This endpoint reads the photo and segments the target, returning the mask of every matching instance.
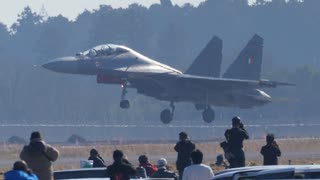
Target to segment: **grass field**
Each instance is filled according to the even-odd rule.
[[[133,164],[137,165],[139,155],[144,154],[148,155],[152,163],[156,163],[157,159],[164,157],[167,159],[173,170],[176,156],[176,153],[173,148],[175,144],[143,144],[121,145],[105,145],[101,144],[85,145],[63,145],[53,144],[60,151],[60,155],[58,161],[54,163],[54,170],[69,169],[74,169],[79,168],[79,161],[88,158],[89,152],[91,148],[96,148],[108,164],[112,163],[112,152],[116,149],[121,149],[126,154],[128,158]],[[279,160],[280,164],[287,164],[290,159],[292,164],[316,164],[320,163],[320,139],[316,138],[307,138],[305,139],[281,139],[277,140],[282,152],[282,156]],[[13,162],[19,159],[19,154],[22,148],[22,145],[10,145],[2,144],[0,147],[0,171],[4,172],[11,168]],[[245,162],[249,165],[261,165],[262,161],[262,156],[259,154],[261,146],[266,143],[262,140],[249,140],[244,142],[244,147],[247,161]],[[219,154],[223,154],[222,150],[219,146],[219,142],[202,142],[200,143],[195,143],[197,148],[203,151],[204,155],[204,160],[207,165],[215,162],[215,157]],[[214,171],[220,170],[214,168]]]

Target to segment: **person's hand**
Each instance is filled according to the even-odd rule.
[[[31,169],[27,169],[26,172],[29,176],[30,175],[33,173]]]
[[[278,147],[277,143],[275,142],[277,141],[273,141],[272,144],[273,146]]]
[[[239,127],[239,128],[244,129],[244,125],[241,121]]]

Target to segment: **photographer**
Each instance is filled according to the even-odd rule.
[[[32,172],[28,167],[26,163],[27,162],[21,161],[16,161],[13,166],[13,169],[9,171],[4,174],[4,180],[38,180],[38,177],[34,174]]]
[[[53,180],[53,168],[52,163],[57,160],[57,159],[59,155],[59,151],[55,148],[52,146],[48,144],[43,140],[41,135],[40,132],[36,131],[31,133],[29,145],[24,146],[20,154],[20,159],[25,161],[30,168],[37,176],[40,180]]]
[[[243,167],[245,166],[245,155],[243,149],[243,143],[244,139],[248,139],[249,137],[248,133],[247,132],[244,128],[244,126],[239,117],[234,117],[232,120],[232,128],[225,131],[225,136],[227,141],[228,147],[227,151],[228,155],[228,160],[230,164],[230,168]]]
[[[191,154],[195,148],[195,144],[190,141],[188,136],[186,132],[180,132],[179,135],[179,140],[176,144],[174,148],[177,153],[178,153],[177,157],[176,166],[177,171],[178,169],[179,174],[179,178],[182,179],[183,175],[184,168],[191,165]]]
[[[260,153],[264,156],[263,165],[278,165],[278,156],[281,156],[281,152],[279,148],[279,147],[274,139],[274,135],[273,134],[269,134],[266,136],[266,140],[267,144],[266,145],[262,147]]]
[[[88,160],[92,160],[93,162],[93,166],[92,166],[93,168],[100,167],[106,167],[104,159],[102,158],[97,150],[93,148],[93,149],[90,150],[90,155],[88,159]]]

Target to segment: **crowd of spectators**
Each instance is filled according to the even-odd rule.
[[[165,158],[160,158],[156,164],[152,164],[149,160],[148,156],[144,154],[138,157],[139,165],[136,167],[132,164],[121,150],[115,150],[113,153],[113,163],[107,166],[104,160],[96,149],[91,149],[88,160],[92,161],[92,168],[101,167],[106,167],[106,175],[112,180],[128,180],[133,177],[136,178],[170,178],[176,180],[186,180],[211,179],[214,175],[212,168],[210,166],[203,164],[204,153],[199,149],[197,149],[195,144],[190,139],[186,132],[179,133],[179,140],[173,148],[177,153],[176,168],[177,172],[171,171]],[[53,179],[53,170],[52,163],[58,159],[59,155],[59,151],[55,148],[44,141],[41,136],[40,132],[36,131],[31,133],[29,144],[24,146],[20,154],[20,160],[15,162],[12,169],[4,174],[4,180],[49,180]],[[243,141],[249,138],[248,132],[245,130],[244,126],[239,117],[232,118],[232,128],[225,131],[226,140],[220,144],[224,151],[224,155],[218,155],[214,166],[219,166],[225,168],[245,167],[245,153],[243,150]],[[281,154],[280,148],[276,142],[273,134],[266,135],[266,145],[262,147],[260,152],[263,157],[263,165],[278,165],[278,158]],[[228,160],[229,164],[224,161],[224,156]]]

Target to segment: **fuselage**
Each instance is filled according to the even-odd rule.
[[[209,89],[200,87],[196,85],[179,81],[179,76],[184,73],[178,70],[147,57],[127,47],[107,44],[98,46],[82,53],[78,53],[74,56],[57,58],[43,65],[46,68],[57,72],[74,74],[91,75],[97,76],[97,82],[105,84],[120,84],[129,83],[129,87],[136,88],[138,93],[161,100],[176,102],[188,102],[196,104],[207,104],[217,106],[221,106],[247,108],[263,105],[271,101],[271,97],[260,89],[242,88],[222,89],[218,87]]]

